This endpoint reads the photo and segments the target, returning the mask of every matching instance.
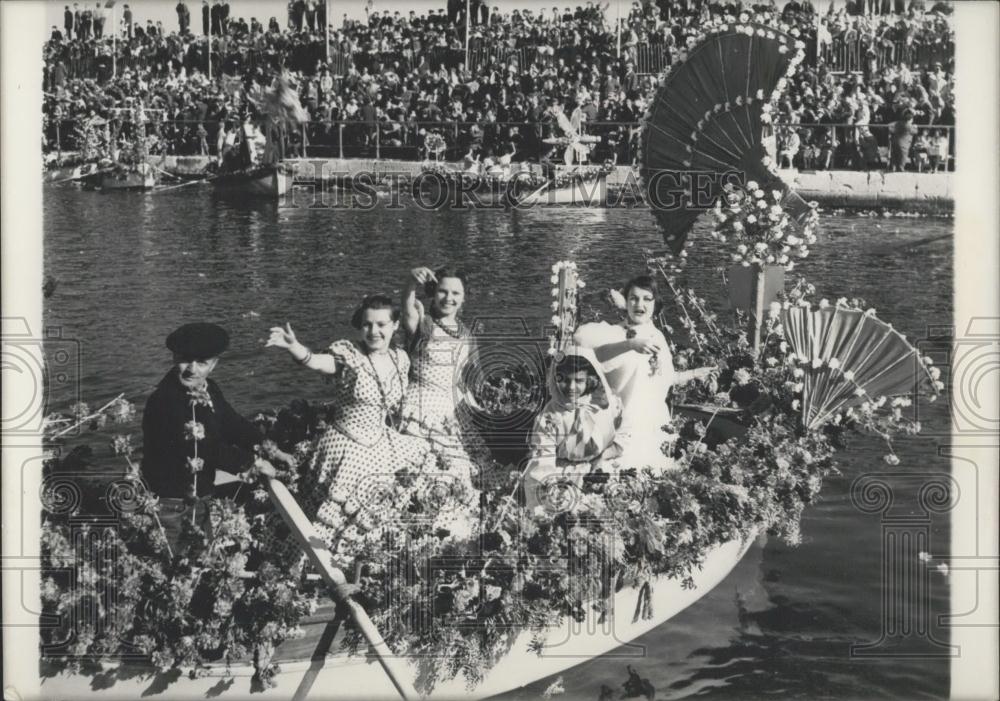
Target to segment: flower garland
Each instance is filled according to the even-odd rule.
[[[585,288],[585,282],[578,277],[576,264],[572,261],[560,261],[552,265],[550,281],[552,285],[551,294],[553,298],[551,305],[553,315],[550,320],[551,328],[549,334],[549,341],[548,356],[554,356],[564,346],[575,330],[578,311],[578,291]]]

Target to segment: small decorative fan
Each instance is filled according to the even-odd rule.
[[[878,398],[915,393],[924,382],[936,387],[934,373],[925,364],[916,348],[909,343],[903,335],[869,312],[841,307],[825,307],[816,309],[800,306],[784,309],[781,315],[786,339],[804,371],[802,402],[802,418],[804,426],[810,430],[816,429],[844,410]]]
[[[687,54],[682,51],[662,80],[648,107],[641,135],[640,174],[665,240],[674,254],[679,254],[696,219],[717,200],[730,180],[755,181],[768,191],[777,190],[783,193],[782,205],[796,222],[808,215],[811,207],[778,178],[775,165],[764,149],[764,129],[771,120],[772,107],[803,58],[803,43],[792,34],[763,24],[730,22],[715,25],[709,34]]]

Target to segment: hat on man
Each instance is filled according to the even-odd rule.
[[[166,347],[174,353],[183,357],[200,360],[216,357],[225,351],[229,344],[229,335],[222,327],[211,323],[197,322],[183,325],[171,333],[166,340]]]

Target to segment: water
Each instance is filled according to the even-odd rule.
[[[198,319],[223,323],[234,340],[215,373],[230,402],[244,413],[285,404],[295,397],[324,400],[327,386],[291,362],[285,353],[263,347],[268,327],[289,321],[306,344],[316,349],[352,333],[348,321],[361,295],[382,290],[397,295],[411,266],[459,263],[471,274],[466,319],[491,317],[493,328],[510,328],[510,319],[524,318],[530,338],[539,336],[548,318],[550,265],[558,259],[575,259],[590,291],[619,284],[642,267],[641,248],[661,246],[652,217],[644,210],[561,210],[452,212],[279,209],[275,204],[240,205],[191,188],[160,194],[102,195],[56,185],[45,192],[45,272],[59,283],[46,308],[46,323],[79,343],[81,359],[80,395],[93,405],[124,391],[140,405],[171,364],[163,339],[176,325]],[[790,549],[773,540],[753,547],[731,576],[695,605],[638,641],[646,646],[646,656],[628,660],[608,657],[588,661],[563,676],[568,698],[597,699],[604,683],[620,698],[626,663],[654,684],[659,698],[942,698],[949,693],[947,658],[851,657],[851,646],[878,641],[882,627],[882,529],[878,515],[861,513],[852,503],[849,488],[857,476],[878,471],[895,491],[898,513],[919,514],[916,492],[929,474],[949,472],[935,437],[947,434],[950,423],[946,398],[920,408],[925,435],[897,443],[902,465],[891,469],[880,460],[885,448],[871,438],[859,437],[841,457],[842,475],[827,481],[819,503],[805,510],[802,546]],[[824,217],[820,240],[800,269],[825,297],[860,296],[912,339],[925,338],[928,328],[952,324],[952,250],[949,220]],[[694,232],[686,283],[708,298],[719,313],[724,290],[715,268],[720,254],[701,226]],[[946,559],[949,539],[947,515],[931,520],[929,552]],[[929,607],[933,617],[947,612],[948,581],[932,571]],[[546,679],[506,698],[535,698],[554,680]],[[55,405],[74,399],[73,382],[53,387]],[[947,632],[932,627],[936,639],[947,641]]]

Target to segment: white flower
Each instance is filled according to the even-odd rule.
[[[737,252],[740,254],[746,254],[748,249],[746,245],[742,244],[740,244],[737,248]]]
[[[551,284],[556,285],[559,283],[559,275],[557,274],[553,274],[550,278],[550,280]]]
[[[757,219],[755,215],[751,214],[749,215],[748,215],[746,219],[748,223],[753,224],[757,222]]]
[[[782,198],[782,193],[778,190],[772,190],[772,198],[776,201],[774,202],[779,202]]]
[[[774,367],[778,362],[776,358],[768,356],[765,360],[766,364],[770,367]]]
[[[823,363],[822,359],[816,357],[811,360],[811,365],[813,369],[817,369],[821,367]]]
[[[792,401],[791,406],[793,410],[799,410],[801,406],[801,402],[797,399],[796,399]]]
[[[760,189],[757,189],[753,191],[753,195],[755,199],[762,199],[766,196],[765,195],[764,191]]]
[[[804,387],[804,383],[800,382],[793,384],[793,392],[797,393],[801,393],[803,391]]]
[[[829,300],[825,298],[822,298],[818,304],[818,305],[820,309],[825,309],[829,307],[830,305]]]
[[[751,191],[755,191],[759,189],[759,187],[756,181],[749,181],[746,185],[746,190]]]
[[[893,466],[899,465],[900,463],[899,457],[892,453],[883,456],[883,461],[887,464]]]
[[[757,203],[757,208],[762,211],[767,209],[768,206],[765,201],[761,200],[760,199]]]
[[[941,372],[939,368],[935,367],[929,367],[929,373],[932,379],[936,381],[940,378]]]
[[[843,374],[844,378],[849,381],[853,381],[854,377],[855,376],[853,371],[851,370],[846,370]]]
[[[804,371],[802,368],[796,367],[793,372],[793,376],[797,378],[801,378],[804,377]]]
[[[737,222],[733,222],[732,227],[733,231],[739,232],[743,231],[743,226],[741,222],[735,221]]]
[[[936,566],[937,571],[941,573],[944,576],[948,576],[949,570],[949,566],[945,563],[941,563]]]
[[[781,309],[781,304],[776,301],[772,301],[770,304],[768,309],[769,317],[774,318],[778,317],[780,313]]]
[[[558,311],[559,307],[559,302],[554,300],[551,304],[551,308],[553,312]]]
[[[557,262],[551,266],[551,269],[552,273],[557,274],[560,270],[562,266],[561,262]]]
[[[918,555],[918,559],[922,562],[928,562],[933,559],[931,555],[927,552],[921,551]]]
[[[741,386],[749,384],[752,380],[752,377],[749,371],[745,368],[740,368],[734,372],[733,379],[737,384]]]
[[[757,252],[763,252],[767,250],[768,246],[767,242],[759,242],[754,245],[754,247]]]
[[[558,315],[554,315],[551,317],[551,321],[552,325],[557,326],[560,324],[560,318]]]
[[[828,362],[829,367],[832,369],[838,369],[841,364],[839,358],[831,358]]]

